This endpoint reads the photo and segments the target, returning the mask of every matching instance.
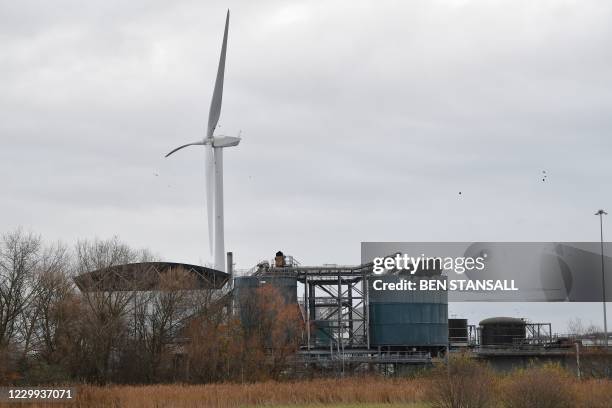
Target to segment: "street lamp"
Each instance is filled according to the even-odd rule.
[[[607,327],[606,304],[605,279],[604,260],[603,235],[603,216],[608,214],[602,209],[600,209],[594,214],[599,216],[600,220],[601,254],[602,283],[602,294],[603,306],[604,328],[604,339],[606,350],[608,350],[608,334]]]

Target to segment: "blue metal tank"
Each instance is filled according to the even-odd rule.
[[[434,279],[447,280],[444,276],[433,277],[389,275],[385,276],[372,276],[368,277],[369,323],[370,345],[375,346],[402,346],[431,347],[446,346],[448,342],[448,292],[443,290],[415,291],[402,289],[384,290],[377,290],[373,287],[381,288],[382,283],[390,283],[401,284],[410,281],[414,281],[418,287],[420,279]]]

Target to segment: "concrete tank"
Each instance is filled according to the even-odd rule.
[[[374,282],[379,289],[382,283],[398,283],[409,281],[416,282],[417,288],[421,279],[435,279],[446,280],[446,277],[399,276],[393,275],[389,276],[372,276],[368,278],[369,316],[370,345],[375,346],[412,346],[431,347],[446,346],[448,342],[448,291],[374,290]]]

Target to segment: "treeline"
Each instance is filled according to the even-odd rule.
[[[79,241],[72,247],[59,243],[46,244],[38,235],[19,229],[2,235],[0,239],[0,383],[5,384],[43,384],[72,382],[105,383],[127,383],[249,381],[277,378],[282,375],[298,346],[302,330],[298,311],[295,306],[286,305],[277,291],[271,287],[256,289],[248,302],[249,324],[243,324],[233,312],[231,298],[223,291],[201,287],[193,275],[183,270],[173,270],[160,276],[155,290],[145,291],[127,286],[120,291],[109,292],[77,289],[74,277],[96,270],[102,270],[118,265],[158,260],[149,251],[133,249],[118,239]],[[144,273],[132,280],[151,278]]]

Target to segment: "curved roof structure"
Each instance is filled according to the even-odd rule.
[[[180,283],[172,288],[177,289],[221,289],[231,276],[227,273],[203,266],[169,262],[144,262],[118,265],[82,274],[73,279],[80,290],[86,292],[100,291],[104,292],[123,291],[147,291],[160,290],[164,277],[174,272],[185,271],[195,278],[196,285],[191,284],[187,287],[181,287]],[[168,280],[172,281],[171,275]]]
[[[481,321],[478,325],[501,324],[510,324],[525,325],[526,323],[525,321],[519,318],[507,317],[493,317]]]

